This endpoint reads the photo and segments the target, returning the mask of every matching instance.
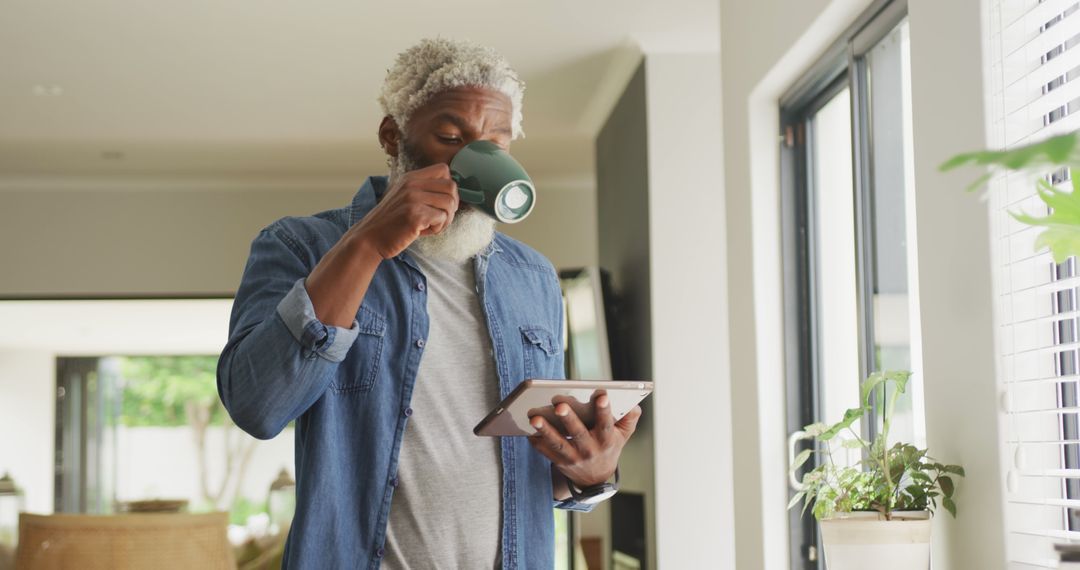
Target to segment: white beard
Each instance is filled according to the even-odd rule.
[[[420,237],[413,243],[417,250],[426,257],[459,263],[463,263],[476,256],[491,243],[495,230],[495,221],[483,213],[471,208],[460,210],[456,215],[452,223],[439,234]]]
[[[430,258],[458,263],[463,263],[476,256],[492,242],[495,231],[496,221],[482,212],[468,206],[457,212],[452,223],[439,234],[419,237],[413,244],[420,254]],[[390,169],[389,184],[393,184],[395,180],[405,173],[419,168],[418,164],[405,150],[403,142],[399,142],[398,157],[390,159]]]

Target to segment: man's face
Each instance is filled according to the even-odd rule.
[[[439,162],[448,164],[461,147],[476,140],[489,140],[508,151],[511,139],[511,101],[506,95],[489,89],[473,87],[463,87],[447,91],[434,97],[414,112],[408,123],[405,143],[416,150],[420,156],[429,161],[425,166]]]
[[[511,127],[512,107],[509,97],[499,92],[483,88],[465,87],[447,91],[434,97],[412,114],[403,133],[389,117],[384,120],[379,133],[380,141],[391,157],[391,180],[406,172],[438,163],[448,164],[462,147],[476,140],[489,140],[508,152],[512,133]],[[495,221],[461,201],[458,212],[451,225],[438,235],[421,237],[415,242],[421,253],[433,257],[460,262],[466,260],[480,252],[493,238]]]
[[[508,152],[512,135],[511,123],[512,115],[512,105],[509,97],[497,91],[476,87],[460,87],[442,93],[434,97],[412,114],[403,133],[392,121],[380,128],[380,140],[394,162],[400,164],[397,174],[438,163],[448,164],[462,147],[476,140],[489,140]]]

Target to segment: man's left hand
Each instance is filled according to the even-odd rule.
[[[562,474],[580,488],[601,484],[613,476],[623,447],[634,432],[641,414],[641,409],[638,405],[616,423],[613,418],[610,407],[610,401],[606,393],[602,393],[593,399],[595,423],[591,430],[586,427],[567,403],[556,404],[555,413],[564,427],[561,431],[541,416],[531,417],[531,425],[538,431],[528,439],[530,444],[553,463]]]

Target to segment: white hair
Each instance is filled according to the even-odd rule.
[[[388,71],[378,100],[383,112],[393,118],[402,132],[413,112],[437,94],[459,87],[476,87],[487,88],[505,94],[512,102],[511,126],[513,140],[524,134],[521,128],[524,84],[506,60],[495,50],[470,41],[436,38],[423,40],[399,54],[393,67]]]

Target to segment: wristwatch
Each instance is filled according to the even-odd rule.
[[[568,478],[564,477],[571,496],[574,501],[584,504],[596,504],[608,499],[617,493],[619,486],[619,469],[617,465],[615,470],[613,483],[607,482],[580,489]]]

